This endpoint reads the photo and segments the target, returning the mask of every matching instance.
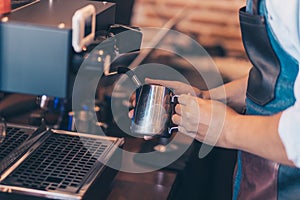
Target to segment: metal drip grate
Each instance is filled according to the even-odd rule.
[[[0,145],[0,162],[10,153],[23,143],[35,130],[35,129],[26,128],[10,127],[8,126],[6,130],[6,136],[4,140]]]
[[[98,160],[108,148],[111,144],[111,141],[106,141],[106,140],[69,135],[61,134],[52,134],[38,149],[33,152],[31,156],[27,159],[4,180],[4,184],[8,184],[18,186],[41,190],[77,191],[84,181],[86,176],[92,171],[94,166],[100,164]]]

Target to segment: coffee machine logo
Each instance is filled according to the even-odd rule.
[[[140,152],[130,152],[118,147],[116,152],[123,160],[122,165],[100,160],[111,167],[121,171],[133,173],[144,173],[164,168],[180,158],[189,148],[196,138],[204,142],[200,149],[198,157],[203,158],[209,153],[217,142],[223,128],[218,124],[219,129],[215,129],[214,115],[218,115],[219,119],[225,119],[226,112],[212,112],[211,120],[207,122],[205,129],[201,123],[201,107],[198,103],[198,97],[193,88],[208,89],[221,85],[223,80],[216,65],[203,47],[192,38],[182,33],[173,30],[157,28],[142,28],[143,40],[140,50],[136,52],[136,46],[131,47],[129,41],[137,41],[136,35],[130,31],[126,31],[116,34],[113,38],[109,38],[98,45],[83,62],[77,74],[73,89],[72,104],[74,111],[82,110],[82,105],[91,108],[95,106],[100,89],[103,98],[108,99],[111,117],[109,121],[116,129],[110,131],[117,130],[130,137],[137,137],[137,140],[149,139],[142,143],[149,144],[156,142],[150,149]],[[143,119],[152,119],[157,124],[164,124],[156,121],[152,118],[164,120],[164,116],[154,115],[158,112],[167,116],[170,103],[162,103],[158,101],[170,101],[169,94],[178,96],[179,100],[188,104],[182,114],[174,102],[175,109],[172,114],[180,113],[182,122],[178,122],[178,132],[166,137],[159,137],[153,132],[149,135],[133,133],[131,128],[134,121],[143,121],[143,126],[148,130],[156,130],[143,120],[135,120],[131,118],[131,108],[137,106],[138,97],[141,92],[146,93],[146,98],[152,98],[152,102],[144,100],[145,105],[138,105],[141,110]],[[166,86],[168,92],[158,92],[158,87],[153,87],[147,91],[141,91],[141,86],[150,84]],[[103,129],[95,124],[90,124],[93,128],[93,134],[108,136],[110,132]],[[117,43],[126,44],[126,52],[119,52]],[[92,111],[90,121],[98,122],[98,118],[96,113]],[[198,131],[206,131],[206,138],[198,138]],[[217,96],[223,96],[226,100],[225,88]],[[133,165],[133,160],[144,165]],[[211,110],[217,110],[212,103]],[[173,126],[167,125],[164,131]],[[215,94],[209,94],[213,100]],[[156,108],[156,113],[149,112]],[[143,108],[149,106],[150,102],[153,107]],[[189,126],[180,126],[183,124],[189,124]],[[156,38],[164,34],[159,40]],[[76,129],[80,132],[80,126]],[[168,123],[173,121],[169,119]]]

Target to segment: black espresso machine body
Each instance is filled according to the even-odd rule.
[[[79,54],[74,51],[72,45],[72,18],[76,11],[88,5],[92,5],[95,7],[96,23],[96,32],[108,29],[110,25],[115,24],[115,12],[116,4],[98,1],[76,0],[28,0],[29,4],[18,7],[12,10],[12,12],[1,18],[0,25],[0,91],[36,95],[44,95],[61,98],[67,98],[71,95],[72,79],[72,61],[74,56]]]

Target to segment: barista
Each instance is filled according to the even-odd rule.
[[[168,81],[145,79],[148,84],[159,84],[174,89],[175,93],[180,94],[179,103],[176,107],[176,114],[172,116],[172,121],[179,126],[179,131],[189,135],[194,134],[197,140],[204,141],[208,128],[218,130],[222,127],[222,131],[216,145],[221,147],[240,150],[236,167],[233,199],[300,199],[300,136],[299,132],[300,116],[300,75],[298,75],[300,56],[300,2],[296,0],[283,1],[279,0],[248,0],[246,10],[241,9],[240,14],[242,32],[244,45],[253,66],[248,76],[234,81],[225,85],[226,99],[218,94],[221,88],[215,88],[209,91],[195,90],[198,97],[187,95],[188,87],[182,83]],[[225,120],[212,113],[226,112]],[[238,113],[245,106],[247,114],[243,115]],[[200,114],[195,111],[194,105],[198,105]],[[195,120],[195,115],[200,116],[199,121]],[[213,142],[206,139],[206,143],[213,144]],[[210,100],[210,95],[216,98]],[[223,102],[227,102],[226,106]]]

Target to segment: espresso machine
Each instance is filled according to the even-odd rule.
[[[118,24],[115,24],[116,4],[92,0],[11,0],[11,12],[2,15],[0,20],[0,100],[1,132],[4,138],[0,145],[0,198],[17,199],[92,199],[104,196],[117,170],[105,164],[118,162],[121,156],[117,153],[124,142],[122,138],[101,136],[93,134],[88,130],[79,133],[73,132],[72,119],[75,113],[84,113],[80,116],[86,117],[87,111],[96,109],[86,107],[85,100],[80,101],[82,110],[73,111],[71,103],[73,86],[79,69],[86,60],[96,62],[90,62],[86,65],[92,74],[95,68],[105,68],[116,58],[129,52],[136,52],[140,48],[142,35],[138,29]],[[28,124],[19,124],[15,122],[5,122],[5,118],[16,117],[12,115],[29,110]],[[116,36],[123,31],[129,31],[135,35],[136,40],[129,42],[126,36]],[[103,42],[106,49],[100,49],[99,44]],[[133,57],[129,56],[129,63],[134,58],[136,53]],[[53,115],[56,120],[51,121]],[[101,188],[96,188],[95,184]]]
[[[35,0],[12,0],[12,11],[8,14],[2,17],[0,25],[0,92],[33,95],[38,98],[33,101],[37,101],[41,108],[39,112],[33,113],[32,120],[34,125],[40,120],[44,112],[51,109],[62,114],[65,112],[66,102],[71,95],[73,82],[76,75],[76,67],[80,66],[82,61],[92,47],[93,44],[105,39],[105,33],[99,33],[113,25],[115,21],[115,4],[95,1],[86,1],[76,0],[71,2],[65,0],[61,1]],[[8,115],[13,112],[17,112],[13,109],[17,106],[10,106],[4,105],[2,109],[2,115]],[[61,128],[58,121],[55,128]],[[22,104],[22,102],[16,102],[15,104]],[[28,107],[34,107],[32,104]]]
[[[62,128],[67,129],[69,125],[68,122],[62,122],[63,118],[66,119],[66,115],[70,110],[70,100],[76,75],[79,68],[84,60],[88,57],[90,61],[95,61],[96,68],[104,68],[105,62],[108,54],[111,60],[118,55],[126,52],[140,49],[141,37],[141,33],[136,29],[123,25],[115,24],[116,8],[116,4],[112,3],[96,1],[76,0],[71,2],[66,0],[12,0],[12,12],[2,17],[0,25],[0,92],[32,95],[37,96],[36,100],[40,109],[32,114],[30,118],[30,123],[34,125],[38,124],[44,116],[45,112],[59,114],[58,121],[49,123],[56,128]],[[5,116],[11,113],[16,113],[16,106],[6,105],[13,103],[10,98],[8,102],[2,107],[0,106],[1,114]],[[124,31],[130,31],[130,33],[135,35],[136,40],[128,43],[127,39],[115,36]],[[31,101],[30,97],[25,96],[27,105],[22,109],[33,108],[36,104]],[[101,55],[92,52],[103,41],[107,43],[106,48],[98,50]],[[17,104],[19,103],[16,99],[12,100]],[[130,45],[130,50],[126,47]]]

